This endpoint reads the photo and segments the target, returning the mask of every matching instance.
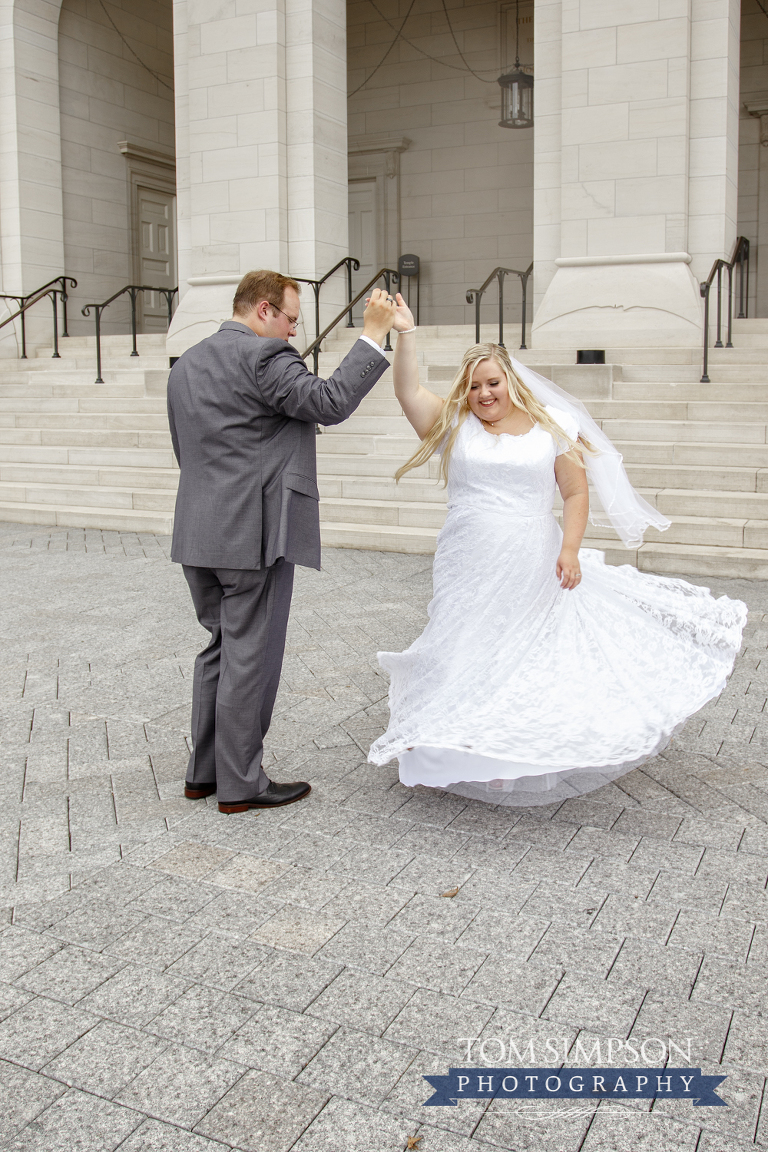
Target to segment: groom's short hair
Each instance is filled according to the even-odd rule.
[[[283,301],[286,288],[291,287],[298,293],[302,292],[299,283],[295,280],[278,272],[267,270],[258,270],[245,273],[237,288],[233,301],[233,315],[248,315],[262,300],[266,300],[276,308],[280,309]]]

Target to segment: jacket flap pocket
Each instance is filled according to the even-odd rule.
[[[317,484],[313,479],[294,473],[288,473],[285,477],[285,486],[289,489],[313,498],[319,501],[319,493]]]

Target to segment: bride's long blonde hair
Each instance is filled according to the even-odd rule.
[[[461,365],[435,422],[416,452],[395,474],[396,482],[409,471],[427,462],[443,442],[440,470],[440,477],[447,483],[450,456],[460,429],[470,412],[468,397],[475,368],[481,361],[492,359],[497,362],[506,377],[510,398],[514,406],[527,412],[533,421],[549,432],[557,442],[568,445],[566,455],[584,468],[581,451],[596,452],[591,444],[580,436],[575,441],[554,421],[545,408],[516,374],[506,348],[491,342],[471,346],[464,354]]]

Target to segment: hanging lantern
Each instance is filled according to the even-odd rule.
[[[533,126],[533,77],[521,70],[518,59],[514,69],[498,78],[502,93],[501,118],[498,125],[508,128],[528,128]]]
[[[510,128],[528,128],[533,126],[533,76],[523,70],[520,65],[519,56],[519,0],[516,0],[516,51],[514,68],[498,78],[502,97],[500,126]]]

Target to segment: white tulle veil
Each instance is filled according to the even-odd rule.
[[[589,441],[598,454],[583,454],[590,486],[590,521],[594,526],[613,527],[627,548],[642,544],[644,531],[651,525],[662,531],[670,527],[670,521],[640,496],[631,485],[623,465],[623,457],[595,422],[580,401],[518,360],[510,357],[513,367],[522,381],[544,406],[550,405],[568,412],[577,422],[580,434]]]

